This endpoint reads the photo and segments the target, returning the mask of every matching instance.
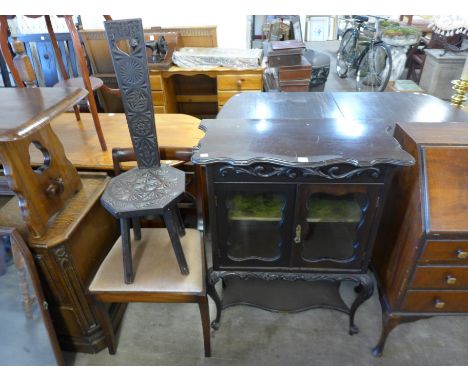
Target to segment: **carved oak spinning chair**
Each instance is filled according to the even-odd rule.
[[[160,156],[157,140],[146,58],[145,43],[141,19],[105,21],[105,28],[128,123],[138,167],[114,177],[110,182],[101,199],[102,204],[112,215],[120,220],[121,236],[99,268],[88,288],[89,299],[104,330],[109,351],[112,355],[116,352],[115,335],[106,310],[102,303],[119,302],[183,302],[198,303],[201,315],[205,350],[205,356],[210,356],[210,339],[209,314],[205,283],[205,258],[200,232],[194,229],[185,230],[176,204],[183,196],[185,185],[185,172],[160,163]],[[167,229],[161,228],[140,228],[139,217],[162,215]],[[131,240],[130,223],[133,223],[133,240]]]

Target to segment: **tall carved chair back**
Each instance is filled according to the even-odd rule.
[[[142,23],[141,19],[124,20],[108,21],[104,23],[117,80],[119,86],[138,167],[117,176],[111,180],[101,199],[103,206],[115,217],[120,220],[122,240],[122,251],[124,266],[124,278],[126,283],[133,283],[134,277],[131,248],[130,221],[133,226],[135,241],[140,239],[139,217],[162,215],[168,231],[182,275],[189,273],[184,253],[179,239],[185,232],[177,203],[183,196],[185,188],[185,173],[172,167],[161,164],[154,116]]]
[[[121,92],[124,108],[137,161],[139,168],[160,167],[160,157],[156,133],[155,121],[147,63],[145,41],[141,19],[128,20],[108,21],[104,23],[113,62],[117,77],[117,81]]]

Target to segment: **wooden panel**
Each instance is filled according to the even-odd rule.
[[[154,106],[154,109],[155,113],[162,114],[166,113],[166,108],[163,106]]]
[[[427,147],[423,148],[426,183],[427,181],[426,191],[427,229],[433,232],[468,232],[468,147],[440,147]]]
[[[253,93],[256,91],[247,91],[243,92],[233,91],[218,91],[218,103],[219,105],[223,105],[232,97],[237,94],[244,93]]]
[[[179,102],[217,102],[217,96],[215,95],[177,95],[176,97],[176,101]]]
[[[153,104],[156,106],[164,106],[165,102],[164,103],[165,99],[164,94],[162,91],[152,91],[152,96]]]
[[[439,262],[450,263],[468,264],[468,257],[464,254],[468,252],[468,241],[428,241],[424,249],[421,257],[419,261],[421,263],[435,263]]]
[[[468,267],[417,267],[411,287],[413,289],[468,289]]]
[[[464,312],[468,311],[468,291],[411,291],[407,293],[403,309],[409,312],[431,312],[435,313],[460,312]],[[438,301],[444,304],[440,308],[436,308],[436,302]]]
[[[219,75],[217,80],[218,86],[217,84],[218,90],[235,90],[239,91],[246,90],[262,90],[262,74],[239,74],[237,75]]]
[[[163,90],[162,83],[162,77],[159,75],[150,75],[150,86],[152,91],[159,91]]]

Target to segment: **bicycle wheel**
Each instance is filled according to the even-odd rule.
[[[353,29],[348,29],[344,34],[340,44],[340,47],[337,54],[336,63],[336,71],[337,75],[341,78],[346,78],[348,70],[348,66],[352,64],[353,60],[356,43],[356,37]]]
[[[390,49],[385,44],[377,44],[373,46],[372,50],[369,48],[358,64],[356,79],[356,87],[357,91],[368,92],[383,92],[385,89],[390,78],[392,66],[392,62]]]

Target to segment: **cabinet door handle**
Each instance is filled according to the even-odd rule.
[[[457,280],[456,277],[451,276],[453,275],[448,275],[446,279],[446,283],[451,285],[456,284]]]
[[[457,258],[460,259],[466,259],[468,256],[468,252],[464,251],[465,250],[458,249],[456,252]]]
[[[242,81],[242,79],[238,79],[237,82],[237,87],[240,88],[241,88],[242,84],[243,79]]]
[[[300,243],[301,241],[301,226],[299,223],[296,227],[295,234],[294,242],[296,243]]]
[[[434,303],[434,307],[437,309],[443,309],[445,306],[445,302],[441,301],[443,300],[437,299],[436,299]]]

